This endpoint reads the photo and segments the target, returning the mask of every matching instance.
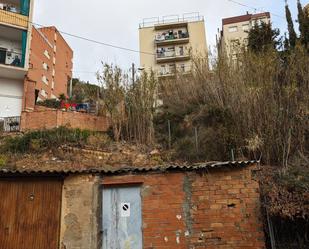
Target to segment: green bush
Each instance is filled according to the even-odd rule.
[[[4,154],[0,154],[0,167],[2,167],[6,165],[7,163],[7,156],[3,155]]]
[[[35,152],[40,150],[56,148],[63,144],[76,145],[81,146],[87,143],[88,137],[94,133],[87,130],[71,129],[64,127],[57,128],[48,130],[46,130],[29,132],[20,137],[8,138],[5,140],[0,149],[0,151],[4,152],[21,153],[25,153],[30,151]]]
[[[61,102],[59,100],[55,99],[47,99],[43,101],[39,101],[38,100],[37,105],[42,106],[44,106],[50,108],[59,109],[61,106]]]

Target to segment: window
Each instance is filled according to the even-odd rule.
[[[181,64],[180,67],[180,71],[184,73],[185,71],[185,64]]]
[[[229,32],[237,32],[238,31],[238,27],[236,26],[231,26],[233,27],[229,27]]]
[[[48,93],[44,90],[42,89],[40,94],[44,97],[46,98],[48,95]]]
[[[48,67],[47,63],[44,62],[42,66],[43,66],[43,70],[44,68],[47,72],[49,69],[49,65]]]
[[[42,77],[42,81],[46,84],[48,85],[48,80],[46,76],[44,74]]]
[[[57,58],[53,57],[53,64],[56,64],[56,59]]]
[[[52,84],[52,89],[54,89],[55,83],[53,79]]]
[[[50,58],[50,56],[48,51],[46,50],[45,49],[44,54],[49,60]]]
[[[242,25],[243,32],[244,31],[248,31],[249,29],[249,24],[246,24]]]
[[[240,48],[240,41],[237,39],[232,40],[230,41],[231,47],[232,50],[235,51],[239,50]]]

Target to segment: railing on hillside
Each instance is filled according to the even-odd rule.
[[[21,117],[19,116],[13,116],[15,117],[10,117],[0,118],[0,130],[4,131],[5,132],[15,132],[20,131],[20,127]]]

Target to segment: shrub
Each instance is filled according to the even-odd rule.
[[[2,152],[25,153],[31,151],[35,152],[39,150],[50,149],[59,147],[61,145],[65,144],[82,146],[86,143],[88,138],[93,132],[85,130],[75,129],[70,129],[65,127],[55,128],[56,129],[37,131],[29,132],[19,137],[11,137],[6,139],[2,145],[0,149]]]

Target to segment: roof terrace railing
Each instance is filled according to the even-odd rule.
[[[162,25],[171,23],[175,23],[188,22],[202,21],[204,20],[204,16],[201,16],[199,12],[193,12],[191,13],[186,13],[180,16],[181,15],[172,15],[164,16],[161,18],[157,17],[147,18],[143,19],[143,22],[139,24],[139,27],[142,28],[151,27],[157,25]]]

